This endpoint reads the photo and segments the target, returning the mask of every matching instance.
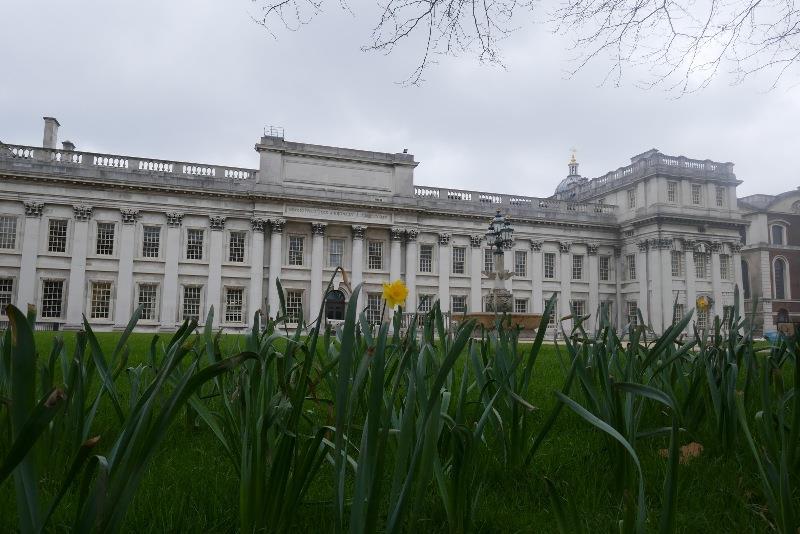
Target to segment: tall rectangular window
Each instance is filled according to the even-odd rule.
[[[626,301],[626,313],[628,321],[631,326],[637,326],[638,322],[638,315],[637,311],[638,309],[636,301]]]
[[[430,312],[432,308],[433,296],[429,294],[424,294],[420,295],[419,294],[418,312],[423,313]]]
[[[702,185],[693,184],[691,187],[692,197],[692,204],[696,205],[700,205],[702,202]]]
[[[671,203],[677,202],[677,186],[678,186],[677,182],[667,182],[667,201]]]
[[[304,263],[304,237],[293,235],[289,236],[288,249],[288,266],[302,266]]]
[[[610,281],[610,269],[611,261],[610,256],[605,255],[603,256],[599,256],[599,281]]]
[[[189,320],[194,319],[199,321],[200,315],[202,286],[184,286],[183,291],[183,303],[182,316],[183,320]]]
[[[13,216],[0,216],[0,249],[14,249],[16,246],[17,222],[17,218]]]
[[[684,261],[683,252],[676,250],[671,250],[671,271],[672,277],[684,277]]]
[[[63,294],[64,280],[44,280],[42,284],[42,291],[41,314],[41,318],[61,318],[63,309]]]
[[[6,306],[12,303],[13,295],[13,278],[0,278],[0,316],[6,316]]]
[[[702,310],[698,308],[696,310],[696,326],[701,329],[707,328],[709,323],[709,310],[708,308]]]
[[[494,272],[494,253],[493,249],[484,249],[484,271],[489,272]]]
[[[784,245],[784,226],[776,224],[771,226],[771,230],[772,244],[777,245]]]
[[[636,207],[636,190],[635,188],[631,188],[627,190],[628,209],[632,209]]]
[[[546,252],[543,254],[544,270],[544,279],[555,279],[555,269],[556,257],[555,253],[550,252]]]
[[[62,253],[66,252],[67,234],[67,227],[68,221],[63,219],[49,219],[48,234],[48,252],[58,253]]]
[[[97,225],[96,248],[96,255],[114,255],[114,245],[115,223],[111,222],[98,222]]]
[[[514,273],[516,277],[523,278],[527,278],[527,252],[518,250],[514,254]]]
[[[709,277],[710,254],[701,252],[694,252],[695,273],[697,279],[705,279]]]
[[[684,317],[685,313],[685,305],[682,303],[675,303],[673,309],[673,321],[672,319],[673,324],[678,322]]]
[[[715,197],[717,207],[724,207],[725,201],[725,194],[726,192],[724,187],[720,186],[716,186],[715,191],[716,199]]]
[[[157,296],[158,298],[158,285],[151,283],[144,283],[139,285],[138,303],[137,305],[142,307],[141,320],[156,320],[158,317]]]
[[[557,322],[558,312],[558,301],[557,297],[553,304],[552,312],[547,327],[555,327]],[[549,299],[545,298],[543,301],[543,305],[542,310],[546,309]]]
[[[246,232],[242,231],[233,231],[229,233],[228,260],[230,262],[243,263],[245,258],[245,248]]]
[[[344,239],[336,238],[330,238],[329,243],[328,266],[333,268],[343,266],[344,248]]]
[[[585,300],[571,300],[571,312],[574,316],[579,317],[583,317],[586,313],[586,304]]]
[[[110,319],[111,288],[111,282],[104,281],[100,282],[93,282],[91,285],[91,294],[90,317],[93,319]]]
[[[573,255],[572,270],[572,280],[583,280],[583,265],[584,255]]]
[[[721,279],[726,280],[730,280],[733,278],[732,273],[731,263],[731,259],[730,255],[724,254],[720,254],[720,275]]]
[[[455,247],[455,245],[452,249],[452,270],[453,274],[466,274],[466,247]]]
[[[371,270],[383,270],[383,247],[384,243],[381,241],[371,241],[368,242],[368,264],[367,268]]]
[[[467,295],[451,295],[451,311],[454,313],[467,313]]]
[[[143,226],[142,255],[143,258],[158,258],[160,254],[160,226]]]
[[[368,293],[367,298],[367,304],[366,315],[367,321],[371,324],[380,324],[382,311],[382,295],[379,293]]]
[[[240,287],[230,287],[225,289],[225,310],[224,312],[225,322],[230,323],[242,323],[244,315],[243,309],[244,293],[244,289]]]
[[[298,290],[287,290],[285,300],[286,314],[290,322],[298,322],[302,319],[303,297],[303,292]]]
[[[419,272],[424,273],[432,273],[433,251],[433,246],[429,244],[421,244],[419,248]]]
[[[528,299],[522,298],[515,298],[514,301],[514,313],[528,313]]]
[[[636,280],[636,258],[635,254],[626,255],[626,272],[628,280]]]
[[[186,260],[203,260],[204,240],[204,230],[200,229],[191,229],[187,229],[187,237]]]

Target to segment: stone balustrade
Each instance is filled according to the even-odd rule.
[[[184,162],[170,161],[77,151],[40,148],[27,146],[3,144],[0,148],[0,158],[35,161],[42,163],[51,163],[86,168],[105,168],[136,173],[159,174],[187,177],[213,178],[236,181],[253,179],[257,170],[249,169]]]

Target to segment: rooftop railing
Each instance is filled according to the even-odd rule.
[[[84,168],[109,168],[123,171],[170,175],[184,177],[214,178],[218,179],[239,181],[252,179],[257,171],[253,169],[195,163],[142,158],[68,150],[51,149],[18,145],[1,144],[0,149],[0,158],[35,161]]]
[[[558,200],[551,198],[543,198],[501,194],[424,186],[414,186],[414,197],[425,200],[444,201],[449,206],[455,206],[461,203],[464,207],[475,206],[492,206],[498,208],[504,207],[515,208],[523,211],[542,212],[582,213],[593,214],[614,214],[618,208],[614,205],[573,201]]]

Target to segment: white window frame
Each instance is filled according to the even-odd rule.
[[[570,313],[575,317],[581,317],[586,315],[586,308],[587,304],[585,299],[572,299],[570,302]]]
[[[667,181],[667,202],[674,204],[678,202],[679,194],[678,181]]]
[[[788,233],[786,224],[781,222],[771,222],[769,225],[769,240],[770,244],[779,246],[783,246],[787,244],[787,239]],[[775,243],[774,236],[773,232],[775,227],[779,227],[781,230],[782,243]]]
[[[467,250],[465,246],[452,246],[452,257],[451,274],[460,275],[467,275]],[[456,256],[457,252],[462,255],[461,260],[458,262]],[[460,269],[457,269],[457,264],[458,266],[460,262]]]
[[[557,276],[558,270],[558,265],[557,254],[553,252],[545,252],[542,254],[543,270],[543,278],[547,280],[555,280],[559,277]],[[548,258],[552,258],[552,270],[551,277],[547,275]]]
[[[207,256],[205,251],[207,247],[207,233],[205,228],[199,227],[186,227],[185,234],[183,257],[185,261],[194,262],[202,262],[206,261]],[[200,258],[189,258],[190,234],[197,231],[201,237]]]
[[[709,279],[711,275],[711,253],[707,252],[700,252],[694,251],[694,258],[695,278],[701,280]],[[704,260],[706,261],[699,261]]]
[[[248,231],[241,229],[232,229],[226,232],[226,263],[234,265],[242,265],[247,264],[249,260],[249,256],[248,252],[249,246]],[[242,241],[241,260],[235,260],[231,258],[232,246],[234,235],[242,235]]]
[[[638,326],[638,302],[630,300],[626,302],[626,318],[628,323],[633,326]]]
[[[118,232],[117,231],[117,225],[115,221],[102,220],[93,221],[94,229],[94,256],[102,258],[112,258],[116,257],[118,248],[117,243]],[[111,229],[112,237],[110,243],[111,249],[110,253],[100,252],[100,247],[101,227],[105,228],[107,227]],[[103,245],[107,245],[109,243],[104,242]]]
[[[134,305],[134,309],[138,308],[141,304],[140,300],[141,290],[142,286],[155,286],[155,296],[153,302],[153,318],[148,319],[143,317],[141,320],[142,323],[158,323],[160,320],[161,310],[160,308],[161,292],[160,282],[152,280],[140,280],[136,282],[136,288]]]
[[[68,282],[65,278],[46,276],[40,279],[39,286],[39,296],[38,301],[39,305],[37,318],[46,321],[56,321],[64,319],[66,312],[66,300],[68,292]],[[61,282],[60,314],[57,316],[50,316],[46,317],[42,314],[44,311],[45,284],[48,282]]]
[[[514,313],[520,313],[525,314],[529,313],[529,298],[514,298]],[[520,302],[524,305],[519,306]]]
[[[384,271],[386,262],[385,260],[386,242],[379,239],[367,239],[366,250],[366,270],[371,271]],[[374,245],[379,253],[376,257],[380,263],[378,267],[373,266],[373,261],[372,248]]]
[[[224,324],[237,325],[243,325],[247,323],[247,288],[240,285],[227,285],[223,287],[223,306],[222,321]],[[238,321],[228,319],[229,309],[228,294],[232,291],[241,291],[240,312],[241,319]]]
[[[101,278],[93,278],[88,281],[85,310],[87,311],[87,319],[94,323],[104,323],[113,322],[114,317],[115,297],[115,281],[111,279]],[[101,284],[108,285],[108,312],[107,316],[95,316],[94,301],[94,297],[95,287]]]
[[[628,209],[632,209],[636,208],[637,200],[636,187],[633,187],[626,190],[627,202]]]
[[[691,198],[690,199],[692,205],[699,206],[703,206],[703,196],[702,185],[698,184],[691,184],[690,193]]]
[[[286,288],[285,299],[287,319],[289,320],[289,324],[297,324],[300,322],[296,320],[292,322],[289,316],[290,304],[290,294],[294,295],[299,294],[299,303],[300,305],[299,310],[300,314],[305,314],[306,302],[306,293],[303,289],[291,288]],[[292,314],[291,318],[295,319],[299,318],[304,320],[304,317],[299,317]],[[294,309],[293,305],[290,309]]]
[[[382,323],[383,302],[382,293],[368,292],[367,294],[365,315],[368,323],[374,325]]]
[[[636,254],[626,254],[625,259],[625,273],[627,281],[633,281],[637,280],[637,275]]]
[[[715,206],[720,208],[725,207],[727,191],[725,187],[717,185],[719,186],[715,186]]]
[[[671,266],[670,264],[672,278],[683,278],[685,275],[685,257],[683,252],[679,250],[670,250],[670,256]]]
[[[18,250],[19,246],[19,217],[12,214],[0,214],[0,228],[2,228],[4,222],[8,222],[9,226],[13,226],[13,231],[7,234],[11,240],[11,246],[5,247],[0,247],[1,250],[7,253]]]
[[[346,246],[346,239],[343,237],[331,236],[326,239],[328,239],[327,258],[326,257],[327,267],[336,269],[335,268],[340,266],[345,268]],[[338,265],[331,261],[333,253],[333,246],[334,242],[341,244],[341,251],[337,254],[340,256]]]
[[[44,250],[46,254],[63,256],[71,254],[71,240],[72,224],[70,224],[70,219],[66,217],[53,217],[47,219],[46,232],[47,230],[44,246]],[[64,251],[51,251],[50,247],[51,241],[51,224],[54,222],[65,222],[64,245]]]
[[[451,296],[451,306],[450,308],[452,313],[464,313],[468,312],[468,296],[463,294],[455,294]],[[463,300],[463,305],[456,306],[456,302],[457,298],[459,301]],[[455,309],[458,307],[459,309]]]
[[[584,265],[585,267],[584,255],[580,254],[572,254],[572,281],[580,281],[584,280]]]
[[[6,280],[10,281],[11,286],[9,291],[5,294],[8,298],[7,302],[0,301],[0,317],[5,317],[6,315],[5,309],[7,304],[15,304],[16,300],[17,281],[16,277],[9,274],[0,273],[0,281]]]
[[[483,270],[487,272],[494,272],[494,248],[484,248],[483,259]]]
[[[774,300],[791,300],[791,289],[790,266],[788,259],[782,255],[778,255],[773,258],[771,262],[772,294]],[[784,275],[783,279],[784,289],[784,296],[779,298],[777,290],[777,278],[775,268],[778,261],[782,261],[784,266]]]
[[[185,305],[186,289],[192,287],[199,288],[199,301],[197,318],[198,324],[202,324],[205,319],[204,313],[206,288],[205,284],[188,282],[180,284],[180,300],[179,304],[180,318],[181,323],[182,322],[188,319],[185,313]]]
[[[299,234],[289,234],[286,243],[286,266],[293,267],[304,267],[306,264],[305,260],[306,246],[305,248],[306,240],[306,236]],[[298,250],[293,250],[292,245],[293,241],[300,243],[299,254],[299,263],[297,263],[298,259]]]
[[[435,295],[426,293],[422,293],[418,295],[418,301],[417,311],[420,313],[427,313],[431,311],[433,306],[433,303],[435,299]],[[427,304],[426,308],[423,308],[423,303]]]
[[[156,260],[161,258],[162,230],[163,226],[157,224],[141,223],[141,245],[139,248],[140,258],[151,260]],[[155,256],[151,256],[145,255],[146,233],[146,228],[153,228],[158,230],[158,246]]]
[[[424,273],[429,274],[434,272],[434,253],[435,248],[433,244],[429,243],[419,243],[418,263],[418,273]],[[429,269],[423,269],[423,249],[430,249],[430,260]]]
[[[720,266],[720,277],[722,280],[729,281],[733,279],[733,260],[732,255],[726,254],[719,254]]]
[[[515,277],[520,278],[528,278],[528,255],[527,251],[523,250],[514,250],[514,273]],[[520,257],[522,260],[521,265],[519,261]]]
[[[611,281],[611,274],[612,270],[611,267],[612,263],[611,256],[607,255],[600,255],[598,258],[598,277],[599,281],[606,282]],[[604,260],[607,264],[604,269],[603,265]],[[605,276],[603,275],[605,270]]]

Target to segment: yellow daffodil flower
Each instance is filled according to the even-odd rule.
[[[405,303],[408,293],[408,289],[401,280],[396,280],[390,283],[383,283],[383,297],[388,307],[392,308]]]

